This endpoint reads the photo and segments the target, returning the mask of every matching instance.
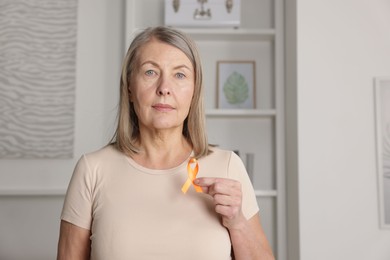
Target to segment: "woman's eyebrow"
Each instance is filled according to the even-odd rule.
[[[142,66],[148,64],[150,64],[156,67],[159,67],[157,63],[153,61],[149,60],[146,61],[140,64]]]
[[[148,60],[143,62],[139,65],[142,66],[143,66],[147,64],[150,64],[154,66],[159,68],[160,66],[155,62],[151,60]],[[186,69],[190,71],[193,71],[193,69],[192,69],[188,66],[184,64],[182,64],[175,66],[174,69]]]
[[[176,66],[175,65],[174,69],[182,69],[182,68],[186,69],[190,71],[193,71],[191,68],[184,64]]]

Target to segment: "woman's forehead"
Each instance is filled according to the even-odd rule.
[[[193,70],[193,65],[191,61],[183,51],[176,47],[170,44],[156,40],[151,40],[146,43],[140,47],[137,54],[138,64],[141,65],[144,63],[149,62],[153,63],[154,62],[161,62],[182,63],[189,67]]]

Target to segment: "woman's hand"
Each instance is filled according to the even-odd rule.
[[[212,196],[215,204],[215,211],[222,216],[222,223],[226,228],[231,229],[235,229],[239,228],[242,224],[246,220],[242,212],[242,196],[241,183],[235,180],[223,178],[198,178],[194,180],[194,183],[202,188],[203,192]]]
[[[271,249],[260,223],[259,214],[252,216],[248,221],[244,216],[242,212],[242,196],[241,183],[232,179],[216,178],[196,178],[193,183],[202,187],[203,192],[212,196],[215,204],[215,211],[222,216],[222,224],[229,230],[229,234],[232,242],[234,257],[233,259],[240,260],[260,259],[275,260]]]

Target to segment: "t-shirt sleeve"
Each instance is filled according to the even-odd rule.
[[[245,167],[242,161],[238,155],[233,152],[232,151],[229,163],[228,174],[229,178],[237,180],[241,183],[242,191],[242,210],[245,217],[249,219],[259,212],[259,208],[258,206],[256,197],[253,186],[250,180]]]
[[[89,230],[91,229],[92,215],[92,179],[91,172],[89,167],[85,156],[82,156],[77,163],[75,168],[67,190],[61,216],[62,220],[69,222],[75,225]]]

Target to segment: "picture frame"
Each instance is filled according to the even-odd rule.
[[[256,109],[256,65],[255,61],[217,61],[217,108],[222,109]]]
[[[377,167],[379,207],[380,219],[380,227],[383,228],[390,229],[390,77],[379,77],[374,80],[375,90],[375,111],[376,127]]]

